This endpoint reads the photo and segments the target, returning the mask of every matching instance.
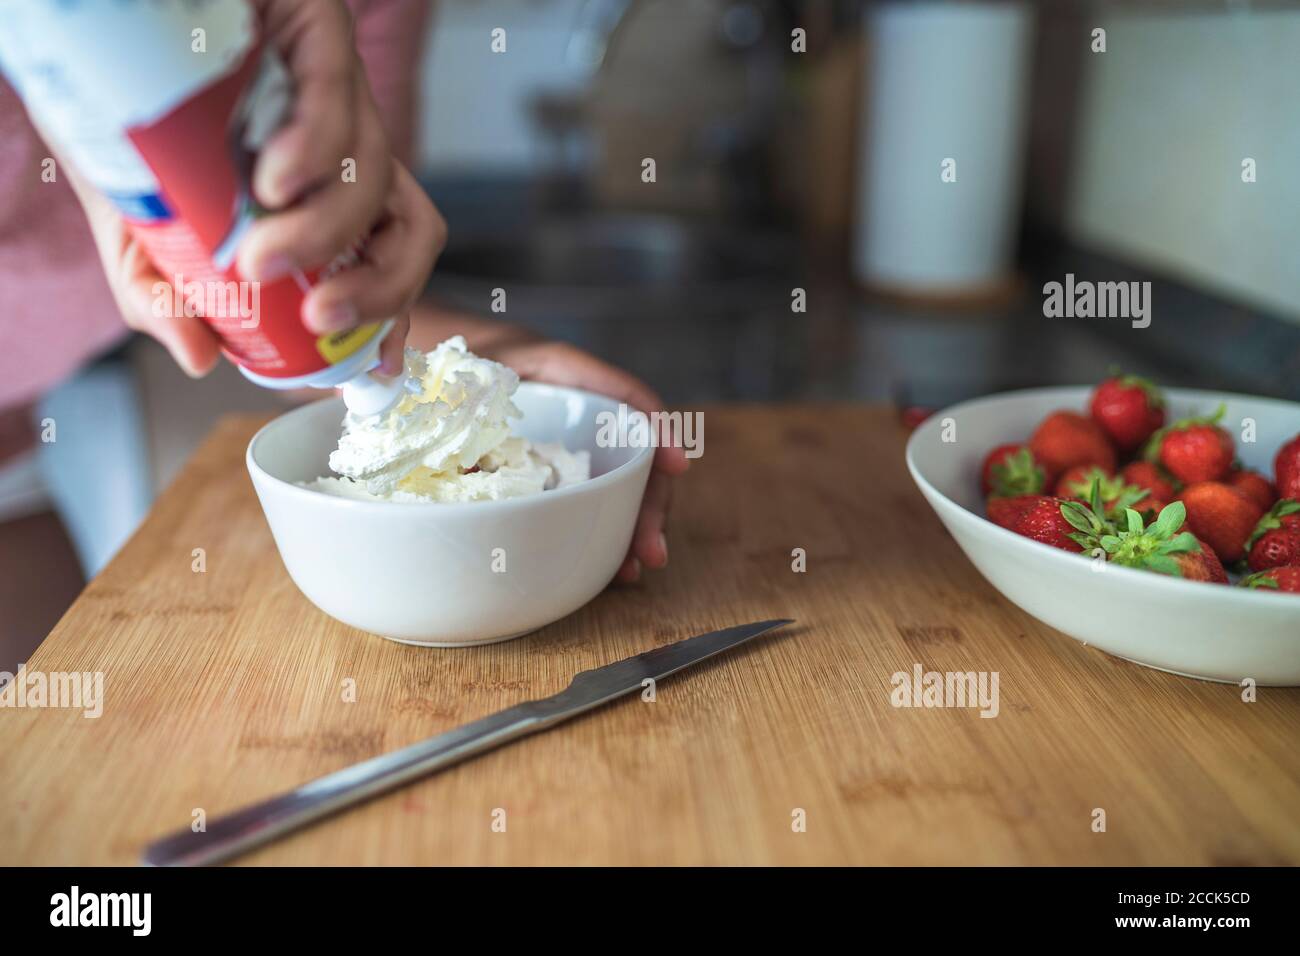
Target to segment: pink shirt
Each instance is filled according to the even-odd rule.
[[[66,181],[42,182],[41,163],[50,153],[29,123],[20,101],[6,82],[0,79],[0,411],[32,400],[128,334],[109,291],[81,209]],[[409,164],[413,142],[417,84],[415,75],[422,49],[430,3],[425,0],[347,0],[355,18],[355,41],[397,156]]]

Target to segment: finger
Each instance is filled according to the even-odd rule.
[[[337,0],[280,0],[263,6],[266,32],[279,50],[292,77],[294,106],[287,121],[259,151],[252,182],[255,197],[270,209],[283,209],[314,187],[336,179],[343,158],[356,138],[356,76],[361,71],[353,46],[351,17],[345,5]]]
[[[290,208],[257,220],[240,243],[238,254],[239,268],[244,275],[254,280],[269,281],[283,277],[295,268],[309,271],[324,267],[358,240],[367,235],[380,219],[392,185],[393,162],[372,107],[361,110],[358,120],[359,140],[354,146],[357,169],[355,180],[344,181],[337,171],[331,180]]]
[[[584,388],[623,402],[634,408],[647,413],[662,409],[662,401],[652,389],[634,376],[583,351],[567,345],[557,345],[550,349],[543,373],[551,383]]]
[[[380,375],[392,377],[402,373],[404,369],[404,348],[410,325],[409,311],[397,319],[381,345],[379,354],[380,362],[377,370]]]
[[[565,344],[550,344],[533,349],[524,349],[517,355],[511,354],[509,362],[523,378],[533,378],[555,384],[581,388],[609,396],[648,414],[663,410],[663,405],[658,395],[638,378],[581,350]],[[656,448],[654,468],[670,476],[682,474],[690,467],[683,448],[663,442]]]
[[[690,465],[690,461],[686,456],[685,449],[673,445],[661,444],[656,448],[654,466],[655,471],[669,476],[677,476],[687,471]]]
[[[671,499],[672,479],[660,472],[652,472],[647,485],[633,538],[632,553],[644,566],[653,569],[661,568],[668,563],[667,543],[664,528]]]
[[[339,331],[358,321],[385,319],[409,310],[424,289],[437,255],[445,243],[446,227],[433,205],[408,172],[395,163],[393,194],[387,205],[387,219],[367,240],[364,261],[316,285],[303,302],[303,319],[308,328],[319,333]],[[347,325],[337,325],[352,318]]]
[[[615,578],[618,582],[628,584],[637,582],[641,575],[641,566],[639,561],[636,557],[629,553],[616,574]]]
[[[571,368],[576,374],[571,382],[559,382],[553,377],[546,379],[557,384],[569,384],[607,395],[647,414],[663,410],[663,404],[657,393],[635,376],[577,349],[572,349],[563,356],[563,364]],[[682,448],[672,445],[667,439],[672,436],[659,435],[660,442],[656,449],[654,466],[656,470],[669,475],[680,475],[688,469],[689,463]],[[548,367],[548,376],[563,375],[557,368]],[[551,364],[558,367],[562,362],[557,360]]]
[[[153,267],[138,245],[132,241],[124,250],[119,262],[119,281],[115,283],[119,307],[128,326],[151,336],[164,345],[177,363],[190,377],[198,378],[210,372],[220,358],[220,343],[215,333],[202,319],[175,308],[176,297],[173,288]]]
[[[128,327],[152,336],[165,346],[180,367],[191,377],[200,377],[212,369],[220,357],[219,339],[210,327],[200,319],[176,308],[176,298],[172,285],[164,279],[127,229],[120,215],[112,203],[82,180],[74,165],[69,163],[63,167],[87,218],[98,255],[116,305]]]

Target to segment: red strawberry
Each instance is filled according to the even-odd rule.
[[[982,490],[985,495],[993,494],[1004,497],[1041,494],[1044,490],[1046,479],[1044,469],[1035,462],[1029,449],[1022,443],[1000,445],[986,456],[982,469]]]
[[[1187,579],[1227,584],[1227,576],[1212,549],[1189,532],[1180,530],[1185,522],[1185,505],[1181,502],[1174,502],[1162,510],[1154,522],[1146,524],[1137,512],[1129,510],[1122,521],[1107,523],[1101,534],[1086,534],[1079,536],[1086,551],[1099,546],[1111,563]]]
[[[1076,498],[1087,501],[1092,480],[1099,479],[1105,482],[1111,480],[1110,476],[1097,467],[1088,465],[1078,465],[1066,470],[1060,477],[1055,485],[1054,494],[1059,497],[1066,498]]]
[[[1186,579],[1221,584],[1228,584],[1229,580],[1222,564],[1211,547],[1206,542],[1196,539],[1201,550],[1180,555],[1176,559],[1179,566],[1181,576]]]
[[[1046,497],[1032,505],[1022,513],[1011,530],[1042,543],[1076,553],[1081,550],[1080,545],[1069,537],[1077,529],[1062,515],[1062,505],[1067,502],[1055,497]]]
[[[1250,575],[1242,579],[1239,585],[1254,589],[1267,589],[1293,593],[1300,593],[1300,566],[1284,566],[1270,569]]]
[[[1182,420],[1155,433],[1147,445],[1144,457],[1149,461],[1158,462],[1176,478],[1187,484],[1208,481],[1218,481],[1228,473],[1235,455],[1232,439],[1228,432],[1216,424],[1224,413],[1226,407],[1221,405],[1215,415],[1205,418],[1191,418]]]
[[[1045,468],[1049,483],[1054,484],[1056,478],[1069,469],[1079,465],[1099,467],[1108,473],[1114,473],[1116,465],[1116,454],[1105,431],[1091,418],[1072,411],[1061,410],[1052,413],[1046,417],[1030,439],[1029,447],[1036,461]]]
[[[1234,469],[1223,479],[1224,483],[1244,493],[1265,510],[1269,509],[1277,499],[1276,492],[1271,482],[1265,477],[1257,472],[1245,469]]]
[[[1300,565],[1300,532],[1284,529],[1279,529],[1266,532],[1258,538],[1249,551],[1248,564],[1252,571],[1258,571],[1292,565]]]
[[[1121,452],[1131,452],[1147,441],[1154,432],[1163,426],[1165,419],[1164,400],[1158,389],[1148,380],[1132,375],[1118,375],[1101,382],[1093,393],[1090,405],[1091,416],[1106,432]]]
[[[1024,495],[1012,497],[1000,497],[994,496],[987,499],[986,506],[986,512],[989,520],[998,525],[1009,530],[1013,530],[1020,517],[1030,508],[1040,501],[1051,500],[1045,496],[1039,495]]]
[[[1300,564],[1300,501],[1282,498],[1260,520],[1246,543],[1249,567],[1255,571],[1295,564]]]
[[[1138,487],[1147,489],[1153,498],[1167,502],[1173,499],[1176,493],[1175,485],[1154,463],[1143,461],[1135,461],[1125,466],[1120,473],[1126,483]]]
[[[1056,486],[1055,493],[1058,497],[1075,499],[1093,504],[1093,487],[1095,483],[1098,497],[1094,505],[1099,508],[1098,514],[1114,519],[1130,506],[1142,513],[1148,509],[1150,494],[1146,489],[1127,484],[1122,478],[1109,475],[1097,467],[1077,466],[1066,472]]]
[[[1221,561],[1228,563],[1240,560],[1246,554],[1246,542],[1264,513],[1255,502],[1238,490],[1220,482],[1207,481],[1188,485],[1179,496],[1186,507],[1188,529],[1200,539],[1208,542]]]
[[[1274,460],[1274,477],[1279,495],[1284,498],[1300,499],[1300,435],[1297,435],[1280,448]]]
[[[900,411],[900,422],[909,431],[913,430],[918,427],[933,414],[933,409],[920,406],[907,406]]]

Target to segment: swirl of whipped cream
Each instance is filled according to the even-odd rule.
[[[377,496],[390,495],[401,480],[413,472],[457,475],[460,469],[472,469],[481,458],[499,447],[509,434],[508,418],[521,415],[511,399],[520,382],[517,374],[507,366],[470,354],[463,336],[453,336],[427,355],[411,348],[405,349],[407,392],[393,408],[381,415],[364,417],[347,414],[337,450],[330,455],[329,466],[336,473],[365,483],[366,491]]]

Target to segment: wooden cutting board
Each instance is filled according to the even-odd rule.
[[[328,619],[299,594],[283,569],[243,466],[243,450],[259,419],[225,419],[115,561],[89,586],[28,664],[34,671],[104,671],[106,702],[98,720],[70,710],[0,709],[0,864],[132,864],[147,842],[205,812],[209,818],[490,712],[562,689],[575,672],[711,629],[764,618],[795,617],[799,625],[660,683],[654,703],[632,697],[413,785],[243,858],[273,864],[1300,864],[1300,691],[1264,689],[1248,704],[1237,687],[1178,678],[1108,657],[1038,623],[1001,598],[966,561],[911,484],[902,461],[905,436],[886,407],[836,406],[708,407],[705,454],[680,483],[670,525],[671,567],[636,586],[610,589],[575,615],[516,642],[458,650],[415,648],[369,636]],[[907,709],[891,705],[891,676],[920,664],[925,671],[999,672],[999,714],[990,720],[972,709]],[[792,571],[793,549],[805,549],[806,572]],[[204,548],[206,571],[193,571],[195,548]]]

